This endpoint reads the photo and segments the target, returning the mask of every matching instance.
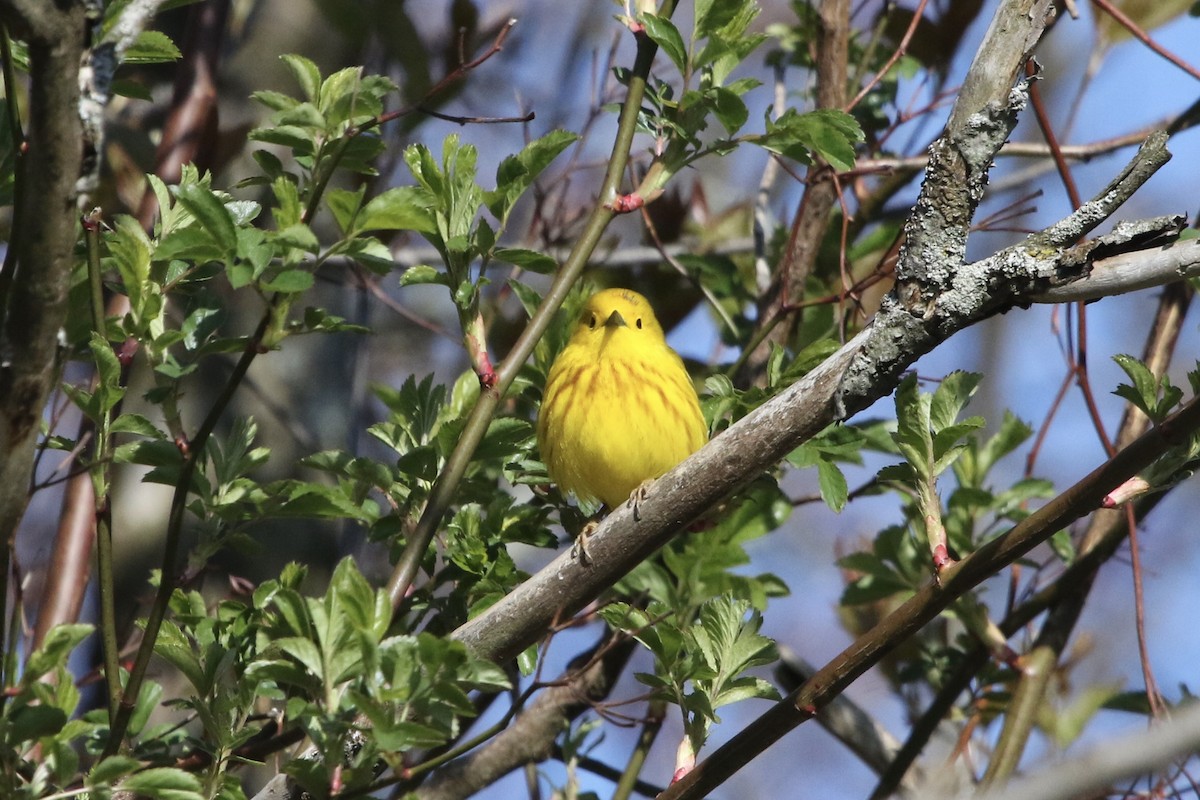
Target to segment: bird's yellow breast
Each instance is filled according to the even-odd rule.
[[[612,507],[624,502],[635,488],[669,470],[701,446],[708,436],[694,388],[681,359],[666,343],[645,299],[627,290],[608,290],[591,298],[567,347],[563,350],[550,371],[538,424],[539,445],[550,476],[564,492],[588,500],[599,500]]]

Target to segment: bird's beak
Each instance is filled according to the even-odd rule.
[[[627,323],[618,311],[614,310],[607,319],[604,324],[605,327],[612,328],[623,327],[627,326]]]

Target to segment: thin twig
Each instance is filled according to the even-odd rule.
[[[1110,16],[1135,37],[1155,53],[1179,68],[1195,79],[1200,80],[1200,71],[1173,53],[1162,47],[1128,16],[1108,0],[1091,0],[1094,4]]]

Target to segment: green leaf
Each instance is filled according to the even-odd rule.
[[[427,233],[437,232],[436,222],[430,209],[434,202],[428,192],[420,187],[406,186],[389,189],[369,201],[359,214],[354,225],[355,231],[385,230],[411,230]]]
[[[902,580],[894,573],[892,576],[874,575],[863,576],[846,587],[839,601],[841,605],[850,606],[869,604],[901,594],[905,596],[912,593],[912,587]]]
[[[1132,385],[1120,384],[1113,392],[1141,410],[1152,420],[1158,422],[1168,416],[1182,397],[1182,391],[1171,384],[1168,376],[1164,374],[1161,380],[1157,380],[1146,365],[1129,355],[1119,354],[1113,357],[1132,381]]]
[[[281,146],[292,150],[295,156],[312,156],[317,150],[316,139],[313,132],[302,127],[291,125],[277,125],[272,127],[258,128],[250,132],[249,136],[251,140],[264,142]]]
[[[926,479],[931,477],[932,435],[930,431],[929,412],[930,397],[919,392],[916,376],[910,373],[901,383],[896,391],[895,400],[897,419],[897,425],[893,438],[901,454],[918,477]]]
[[[645,26],[647,35],[658,44],[661,49],[671,60],[680,72],[684,72],[687,65],[687,50],[681,35],[670,19],[651,14],[643,14],[640,19]]]
[[[284,270],[268,280],[263,281],[262,288],[269,291],[294,294],[308,290],[314,285],[314,278],[313,274],[305,270],[294,269],[296,270]]]
[[[28,681],[37,680],[58,666],[66,664],[70,654],[77,646],[93,632],[94,627],[86,623],[57,625],[50,630],[39,649],[33,652],[28,659],[21,679]]]
[[[863,132],[853,117],[837,109],[819,109],[801,114],[792,108],[776,120],[766,119],[767,133],[756,141],[765,149],[807,164],[812,163],[811,154],[818,154],[837,170],[844,171],[853,168],[855,153],[854,145],[864,139]]]
[[[115,755],[107,758],[95,765],[87,775],[86,782],[87,787],[110,785],[125,776],[137,770],[142,766],[140,761],[129,756]]]
[[[59,732],[67,722],[68,716],[62,709],[43,705],[26,705],[8,712],[4,732],[4,739],[12,746],[34,741],[43,737],[51,736]]]
[[[99,381],[93,394],[89,412],[98,420],[99,416],[111,411],[124,396],[125,390],[120,384],[121,365],[110,343],[97,332],[93,332],[89,345],[98,374]]]
[[[163,433],[149,420],[139,414],[120,414],[109,427],[109,431],[113,433],[131,433],[140,437],[149,437],[153,439],[163,439]]]
[[[177,200],[193,214],[221,250],[228,255],[232,255],[237,249],[237,234],[232,215],[222,202],[211,190],[197,184],[189,184],[177,188]]]
[[[268,90],[260,90],[252,93],[252,98],[273,111],[284,111],[292,109],[301,102],[288,95],[280,92]]]
[[[149,89],[136,81],[119,78],[114,78],[111,84],[111,90],[113,95],[147,102],[153,102],[153,95]],[[9,199],[5,204],[12,203]]]
[[[753,8],[753,4],[742,0],[696,0],[694,12],[696,19],[695,27],[697,36],[708,36],[730,23],[740,12],[744,13],[746,6]]]
[[[179,49],[167,35],[155,30],[145,30],[139,33],[134,42],[125,52],[122,58],[122,64],[152,64],[178,60],[182,55]]]
[[[848,499],[848,487],[846,479],[841,470],[832,462],[825,460],[820,460],[816,463],[820,492],[823,500],[829,508],[835,512],[840,512],[845,506]]]
[[[557,269],[558,265],[554,258],[536,251],[519,248],[501,248],[494,251],[493,257],[500,261],[518,266],[528,271],[540,274],[553,274]]]
[[[297,249],[308,253],[315,254],[321,249],[319,241],[308,225],[301,223],[295,223],[277,232],[274,237],[275,242],[284,246]],[[291,182],[283,181],[289,184]]]
[[[150,275],[151,254],[153,246],[140,224],[129,215],[119,215],[114,230],[107,238],[106,244],[119,272],[133,313],[140,318],[146,305],[146,296],[150,289],[147,285]]]
[[[1048,543],[1055,554],[1064,564],[1069,565],[1074,562],[1076,555],[1076,551],[1069,530],[1065,529],[1058,531],[1049,538]]]
[[[121,784],[121,789],[131,794],[138,794],[162,800],[204,800],[203,787],[197,777],[180,769],[164,767],[155,767],[133,774]]]
[[[735,92],[723,87],[716,87],[713,92],[714,105],[713,110],[715,115],[730,136],[735,135],[747,122],[749,112],[745,104]]]
[[[354,191],[342,189],[331,189],[326,192],[325,202],[336,222],[340,232],[344,235],[350,235],[354,227],[354,221],[362,205],[367,186],[363,185]]]
[[[1102,706],[1106,709],[1134,713],[1149,717],[1153,712],[1145,689],[1138,689],[1116,693],[1108,698]]]
[[[290,70],[300,86],[306,99],[310,101],[316,101],[321,87],[321,78],[319,69],[313,61],[295,54],[286,54],[281,57]]]
[[[431,284],[438,284],[449,285],[448,276],[430,265],[417,265],[407,268],[401,275],[399,281],[400,286]]]
[[[579,138],[575,133],[557,129],[527,144],[519,153],[509,156],[502,161],[496,172],[496,189],[484,194],[484,202],[488,209],[503,225],[517,199],[524,193],[559,154]]]
[[[982,376],[981,374],[962,371],[954,371],[944,377],[933,394],[930,406],[930,421],[933,432],[937,433],[953,424],[977,388]]]
[[[310,675],[321,680],[326,679],[324,662],[321,653],[316,644],[309,639],[298,637],[283,637],[272,642],[280,651],[292,657],[306,668]]]

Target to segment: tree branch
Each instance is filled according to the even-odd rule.
[[[1114,783],[1161,768],[1175,759],[1193,754],[1200,746],[1200,706],[1191,706],[1175,715],[1172,720],[1143,731],[1124,736],[1096,747],[1082,756],[1065,761],[1031,777],[1014,781],[1001,790],[974,795],[979,800],[1061,800],[1065,798],[1098,796]]]
[[[414,796],[423,800],[457,800],[468,797],[524,764],[543,761],[551,755],[555,741],[571,721],[607,697],[633,650],[633,639],[627,639],[614,645],[607,637],[600,644],[576,658],[564,678],[539,693],[533,703],[506,729],[485,745],[469,755],[452,762],[434,775],[430,782],[416,791]]]
[[[1088,275],[1070,283],[1052,288],[1031,298],[1036,303],[1056,303],[1093,300],[1163,285],[1188,278],[1200,276],[1200,240],[1191,239],[1177,242],[1152,249],[1141,249],[1096,260]]]
[[[770,288],[759,303],[758,327],[766,329],[756,348],[750,353],[740,377],[743,383],[753,380],[767,360],[772,343],[783,344],[790,341],[798,320],[799,304],[804,298],[805,285],[815,265],[838,193],[834,170],[817,155],[807,173],[807,183],[793,221],[786,249],[777,268]],[[817,108],[840,109],[846,104],[850,8],[849,0],[822,0],[818,11],[819,31],[816,44]]]
[[[85,21],[83,4],[52,5],[10,3],[0,6],[7,19],[26,11],[25,22],[34,35],[29,39],[30,79],[27,149],[19,158],[19,193],[13,202],[20,207],[23,224],[10,243],[18,256],[0,282],[6,287],[0,300],[0,547],[4,549],[0,580],[6,581],[13,537],[26,508],[36,440],[45,400],[58,377],[59,335],[64,323],[77,220],[75,185],[80,173],[82,132],[78,114],[78,68],[84,47]]]

